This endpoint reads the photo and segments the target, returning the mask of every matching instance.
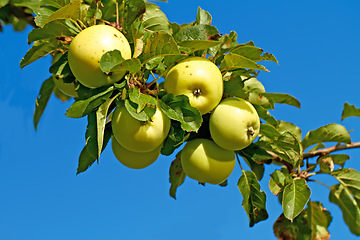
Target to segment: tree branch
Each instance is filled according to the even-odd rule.
[[[326,155],[332,152],[349,149],[356,148],[360,148],[360,142],[356,142],[354,143],[339,145],[337,145],[330,147],[317,150],[308,152],[303,154],[303,158],[306,159],[306,158],[310,158],[318,156]]]

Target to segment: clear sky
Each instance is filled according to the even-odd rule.
[[[70,119],[63,115],[72,102],[62,103],[52,96],[36,133],[33,127],[32,118],[35,100],[42,82],[49,77],[50,58],[45,58],[21,70],[18,63],[28,49],[27,36],[30,28],[20,33],[14,33],[11,27],[5,27],[0,36],[0,60],[1,64],[0,99],[0,239],[8,240],[45,239],[59,240],[70,239],[122,239],[126,240],[139,239],[171,240],[190,239],[224,240],[255,239],[274,239],[272,225],[281,212],[281,205],[268,189],[269,175],[275,168],[267,169],[260,188],[266,192],[269,219],[249,228],[247,215],[241,205],[242,197],[236,185],[241,172],[238,165],[229,180],[229,187],[208,186],[204,187],[189,179],[178,189],[176,201],[169,196],[168,168],[174,156],[162,157],[154,164],[143,170],[133,170],[125,168],[117,161],[108,147],[101,156],[99,165],[95,164],[83,174],[76,175],[77,159],[85,141],[86,119]],[[301,110],[293,107],[277,105],[273,115],[280,120],[291,121],[303,129],[303,136],[308,131],[330,123],[340,123],[351,131],[352,141],[360,141],[360,118],[340,119],[343,103],[348,102],[360,107],[359,89],[360,43],[360,2],[356,0],[314,0],[294,1],[272,0],[234,1],[187,0],[179,1],[171,0],[160,4],[171,22],[183,23],[195,20],[198,5],[213,15],[213,24],[223,33],[238,32],[238,43],[254,41],[257,46],[275,55],[280,63],[265,63],[271,73],[261,73],[258,77],[268,92],[288,93],[298,98],[302,105]],[[334,218],[330,226],[331,239],[359,239],[352,235],[343,221],[340,209],[328,201],[328,188],[311,183],[313,201],[322,201]],[[348,151],[351,157],[345,166],[360,170],[360,149]],[[331,185],[336,182],[331,179],[321,179]]]

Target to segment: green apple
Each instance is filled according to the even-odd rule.
[[[125,148],[119,144],[115,138],[112,138],[112,150],[114,154],[118,161],[128,168],[137,169],[142,169],[147,167],[155,162],[160,155],[160,153],[162,145],[161,145],[155,149],[149,152],[136,152],[130,151]]]
[[[188,96],[191,105],[199,110],[202,115],[208,113],[216,107],[221,100],[223,93],[223,82],[222,75],[218,67],[213,62],[201,57],[189,57],[171,68],[167,74],[164,81],[164,88],[166,92],[171,93],[175,95],[179,95],[183,94]]]
[[[152,151],[160,146],[163,142],[167,136],[170,129],[171,120],[161,111],[158,106],[157,109],[151,120],[152,121],[143,122],[138,120],[131,116],[123,104],[120,105],[116,107],[113,113],[112,120],[112,126],[113,134],[115,138],[122,146],[128,150],[135,152],[148,152]]]
[[[223,99],[218,106],[213,111],[210,116],[209,124],[210,134],[215,143],[221,147],[228,150],[240,150],[246,147],[252,143],[258,135],[260,130],[260,122],[258,114],[256,110],[251,103],[241,98],[233,97]]]
[[[78,95],[75,89],[76,87],[75,82],[69,83],[65,83],[62,78],[53,77],[54,82],[56,87],[62,92],[67,95],[73,97],[78,97]]]
[[[208,139],[199,138],[188,141],[181,151],[181,161],[182,167],[184,171],[187,176],[202,183],[219,184],[226,180],[231,174],[234,168],[236,159],[234,151],[226,150],[220,147],[210,140]]]
[[[100,60],[103,54],[112,50],[119,50],[123,58],[127,59],[131,58],[131,48],[125,36],[119,31],[113,27],[106,25],[94,25],[83,30],[77,35],[73,39],[70,45],[68,53],[68,60],[71,71],[78,81],[85,86],[91,88],[96,88],[117,82],[125,75],[126,71],[124,70],[117,71],[110,74],[105,74],[100,68]]]

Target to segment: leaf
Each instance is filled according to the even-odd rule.
[[[264,95],[270,102],[274,103],[278,103],[285,104],[297,107],[298,108],[302,107],[301,106],[300,102],[294,97],[288,94],[280,93],[263,93],[263,97]]]
[[[139,59],[135,58],[131,58],[131,59],[124,60],[124,61],[114,66],[111,70],[111,72],[114,72],[122,70],[126,70],[130,72],[131,73],[136,73],[140,71],[141,69],[141,63]]]
[[[108,89],[95,95],[83,100],[78,100],[73,103],[67,111],[65,115],[68,117],[73,118],[79,118],[83,117],[87,115],[106,101],[106,98],[110,97],[111,94],[114,88],[113,87],[109,87]]]
[[[267,123],[273,125],[271,126],[277,127],[278,123],[276,119],[270,114],[268,110],[267,111],[264,107],[257,105],[253,105],[257,111],[258,114],[260,118],[267,122]]]
[[[87,144],[86,144],[80,154],[79,159],[77,171],[77,174],[79,174],[85,171],[96,161],[97,157],[92,154],[90,154],[91,148],[95,147],[94,146],[90,146]],[[111,123],[110,122],[106,124],[104,132],[104,137],[103,141],[102,152],[106,147],[106,146],[109,141],[111,137],[112,133]],[[95,148],[96,150],[96,145]]]
[[[229,53],[225,55],[223,60],[222,60],[220,65],[220,69],[223,73],[224,70],[225,72],[233,70],[242,69],[248,69],[261,70],[269,72],[265,67],[259,64],[258,64],[254,61],[241,55],[235,53],[229,52]]]
[[[100,60],[100,68],[104,73],[108,74],[111,72],[112,68],[125,60],[122,56],[120,51],[118,50],[112,50],[103,54]]]
[[[348,143],[352,142],[351,141],[350,136],[345,127],[341,125],[334,123],[333,123],[321,127],[315,130],[309,131],[301,142],[304,149],[314,144],[316,144],[326,142]]]
[[[235,53],[243,56],[256,62],[265,60],[269,61],[273,61],[277,63],[279,63],[278,62],[274,56],[272,54],[268,53],[263,53],[264,50],[260,48],[250,45],[245,44],[241,44],[240,46],[235,48],[230,51],[233,53]]]
[[[56,88],[52,76],[43,82],[38,95],[36,99],[35,106],[35,111],[33,117],[33,121],[35,130],[37,130],[37,127],[41,117],[53,92]]]
[[[344,103],[343,109],[341,117],[341,120],[345,120],[343,119],[354,116],[355,117],[360,117],[360,108],[356,108],[355,105],[351,105],[346,102],[347,103]]]
[[[47,24],[41,28],[36,28],[31,31],[28,35],[28,42],[29,44],[35,41],[40,40],[51,38],[61,37],[72,36],[76,35],[79,31],[75,31],[68,25],[72,24],[67,20],[57,20],[51,22]]]
[[[186,177],[186,176],[182,168],[180,154],[181,156],[181,152],[180,152],[176,155],[176,159],[171,163],[169,171],[169,181],[171,185],[169,191],[170,196],[176,199],[176,193],[177,189],[184,181]]]
[[[125,6],[124,4],[125,12],[124,16],[125,20],[125,24],[128,26],[130,26],[137,18],[141,16],[145,13],[146,7],[144,0],[124,0]]]
[[[52,52],[59,47],[58,43],[52,39],[53,40],[43,40],[34,42],[32,48],[28,50],[24,57],[21,59],[20,63],[20,67],[21,69],[39,59],[47,55]]]
[[[242,170],[242,174],[238,182],[238,187],[243,197],[242,205],[246,212],[249,218],[249,226],[252,227],[257,223],[268,218],[268,214],[266,210],[266,195],[264,191],[260,191],[260,185],[257,179],[255,174],[251,171],[246,171]]]
[[[273,226],[274,233],[276,237],[277,238],[281,240],[311,240],[311,230],[308,224],[308,220],[306,219],[305,218],[303,214],[300,215],[292,221],[291,221],[284,216],[284,214],[281,214],[277,220],[275,222]]]
[[[292,123],[284,121],[278,121],[277,128],[277,130],[281,133],[289,132],[293,134],[297,139],[299,141],[301,141],[302,137],[301,129],[299,127]]]
[[[166,33],[160,32],[158,33],[154,33],[148,38],[147,39],[144,47],[143,52],[139,57],[142,63],[146,62],[154,58],[161,56],[176,56],[180,55],[180,52],[177,45],[172,36]]]
[[[75,20],[80,19],[80,8],[81,2],[78,0],[74,0],[76,1],[73,1],[61,8],[56,11],[48,17],[45,23],[46,24],[52,21],[60,19],[71,19],[77,21]]]
[[[337,179],[340,183],[343,187],[344,186],[353,197],[357,203],[357,204],[360,208],[360,172],[357,171],[353,169],[341,169],[334,171],[331,175]]]
[[[202,24],[206,24],[210,25],[212,20],[212,18],[209,12],[206,11],[199,7],[198,8],[196,19],[196,24],[198,25]]]
[[[281,136],[281,134],[273,125],[266,123],[261,123],[260,128],[260,134],[261,134],[271,139],[277,138]]]
[[[360,209],[358,204],[353,197],[350,192],[346,189],[344,185],[340,184],[335,184],[337,185],[334,185],[330,188],[329,201],[339,206],[343,214],[343,218],[345,222],[349,228],[352,233],[358,236],[360,236]]]
[[[217,28],[211,25],[205,24],[199,24],[201,25],[189,26],[184,28],[174,35],[175,42],[179,42],[187,40],[213,40],[219,37],[219,33],[217,29]]]
[[[190,49],[188,53],[192,53],[199,50],[203,50],[208,49],[215,46],[219,45],[222,42],[217,41],[203,40],[185,40],[178,43],[178,45],[182,47]]]
[[[172,29],[170,24],[166,16],[160,9],[156,4],[150,3],[146,3],[146,11],[143,16],[143,22],[144,28],[146,31],[153,32],[164,32],[171,35],[172,33]]]
[[[177,125],[176,122],[172,122],[169,133],[163,143],[163,146],[161,150],[161,154],[167,156],[171,155],[175,150],[179,147],[187,140],[189,136],[180,126],[175,126]]]
[[[224,93],[225,95],[229,95],[245,99],[247,96],[247,95],[244,91],[243,86],[244,88],[244,84],[242,78],[238,75],[231,75],[230,79],[226,81],[224,81]]]
[[[261,164],[273,158],[274,157],[265,150],[261,148],[257,145],[253,143],[247,147],[241,150],[237,151],[237,153],[241,155],[244,158],[249,159],[259,164]]]
[[[284,216],[291,221],[295,219],[295,217],[299,215],[306,205],[310,198],[311,192],[311,191],[306,182],[304,179],[295,179],[292,183],[287,185],[284,189],[282,204],[283,208]]]
[[[334,164],[341,165],[339,166],[344,167],[345,162],[350,159],[349,155],[343,154],[333,154],[329,155],[332,159],[334,163]]]
[[[191,131],[197,132],[201,125],[203,120],[199,110],[195,108],[190,105],[188,97],[185,95],[181,95],[175,96],[172,94],[165,94],[159,102],[160,106],[163,111],[170,119],[178,121],[181,123],[181,127],[184,131],[193,132]]]
[[[331,222],[332,222],[332,218],[329,212],[322,205],[322,203],[318,202],[309,201],[307,209],[305,210],[304,217],[308,220],[308,224],[311,230],[311,239],[319,239],[325,240],[330,239],[330,234],[328,230],[328,228]]]
[[[87,119],[88,125],[87,123],[87,128],[85,134],[85,138],[86,142],[85,143],[87,147],[87,150],[91,157],[98,159],[100,154],[100,153],[98,150],[97,131],[97,119],[96,112],[92,112],[88,114]]]

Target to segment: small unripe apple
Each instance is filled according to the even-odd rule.
[[[198,109],[202,115],[207,113],[214,109],[221,100],[223,93],[223,82],[222,75],[218,67],[213,62],[201,57],[189,57],[171,68],[167,74],[164,81],[164,88],[166,92],[171,93],[175,95],[179,95],[183,94],[189,97],[190,105]]]
[[[117,160],[125,166],[134,169],[142,169],[147,167],[155,162],[160,155],[161,148],[162,146],[161,145],[157,148],[149,152],[136,152],[130,151],[125,148],[119,144],[115,138],[112,138],[112,150]]]
[[[115,138],[122,146],[128,150],[135,152],[148,152],[152,151],[160,146],[163,142],[167,136],[170,129],[171,120],[157,107],[156,111],[151,120],[144,122],[138,120],[131,116],[123,104],[119,105],[121,106],[117,106],[113,113],[112,120],[112,126],[113,134]]]
[[[240,150],[250,145],[255,140],[259,133],[260,129],[260,120],[257,112],[251,103],[241,98],[233,97],[223,99],[218,106],[213,111],[210,116],[209,124],[210,134],[215,143],[221,147],[228,150]]]
[[[83,30],[77,35],[73,39],[70,45],[68,53],[68,60],[71,71],[78,81],[85,86],[91,88],[96,88],[117,82],[125,75],[126,71],[122,70],[105,74],[100,68],[100,60],[103,54],[112,50],[119,50],[123,58],[127,59],[131,58],[131,48],[125,36],[119,31],[113,27],[106,25],[94,25]]]
[[[236,159],[234,151],[226,150],[220,147],[212,141],[208,139],[197,138],[189,141],[186,143],[181,152],[181,161],[182,167],[184,171],[187,176],[202,183],[219,184],[225,181],[231,174],[234,168]]]

